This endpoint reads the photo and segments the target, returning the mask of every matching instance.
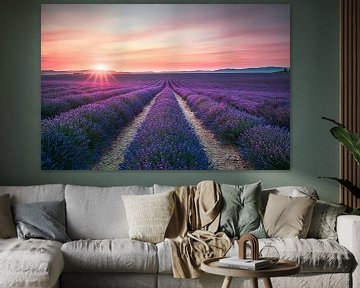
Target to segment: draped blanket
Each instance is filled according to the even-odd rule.
[[[173,216],[168,226],[165,236],[170,245],[172,253],[172,264],[173,274],[175,278],[196,278],[201,276],[202,272],[200,269],[201,262],[205,259],[224,256],[231,246],[231,242],[224,232],[220,232],[216,233],[219,224],[221,205],[221,192],[219,184],[212,181],[202,181],[196,187],[192,186],[184,186],[176,188],[174,193],[175,201],[175,208]]]

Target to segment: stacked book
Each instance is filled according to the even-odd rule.
[[[271,262],[269,260],[265,259],[256,260],[246,259],[241,259],[237,256],[227,258],[223,258],[219,260],[219,266],[231,268],[243,269],[250,270],[258,270],[267,268],[271,266]]]

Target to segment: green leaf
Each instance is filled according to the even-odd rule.
[[[317,177],[320,178],[324,178],[333,180],[338,182],[339,183],[351,192],[356,198],[360,198],[360,188],[354,185],[351,181],[344,179],[342,179],[334,177]]]
[[[329,121],[339,126],[340,127],[346,127],[344,125],[330,118],[324,117],[323,115],[322,119]]]
[[[358,164],[360,165],[360,136],[354,132],[349,130],[342,124],[332,119],[326,117],[322,117],[322,119],[324,119],[333,123],[337,125],[337,127],[334,127],[330,130],[333,136],[339,141],[351,152],[355,159]]]
[[[336,126],[338,127],[334,127],[330,130],[333,136],[343,144],[353,155],[355,159],[358,163],[360,166],[360,136],[355,133],[351,131],[350,131],[344,127]]]
[[[356,215],[360,216],[360,208],[355,208],[349,213],[352,215]]]

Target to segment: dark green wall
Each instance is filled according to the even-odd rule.
[[[9,0],[2,0],[0,7],[0,27],[1,31],[0,62],[0,185],[22,185],[44,183],[67,183],[102,186],[139,184],[148,185],[155,183],[173,185],[192,184],[204,179],[213,179],[222,183],[248,183],[253,181],[262,180],[265,187],[284,185],[306,185],[315,187],[324,200],[338,201],[338,186],[330,181],[317,179],[318,175],[338,176],[338,147],[328,131],[330,125],[319,118],[324,115],[338,119],[338,80],[339,76],[338,59],[338,1],[334,0],[250,1],[252,3],[291,3],[291,67],[292,71],[291,84],[291,171],[208,171],[150,172],[124,171],[112,172],[40,171],[40,3],[72,3],[71,1]],[[74,3],[121,3],[121,1],[74,1]],[[221,1],[198,1],[194,0],[187,3],[221,3]],[[246,1],[229,1],[226,3],[250,3]],[[163,1],[147,1],[146,3],[166,3]]]

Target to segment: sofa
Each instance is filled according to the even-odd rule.
[[[148,195],[166,192],[175,187],[156,185],[150,187],[136,186],[98,187],[54,184],[31,186],[0,186],[0,195],[10,194],[11,204],[66,200],[66,231],[71,241],[64,243],[49,240],[35,239],[23,240],[18,238],[0,239],[0,288],[21,287],[88,287],[129,287],[221,287],[223,277],[207,274],[197,279],[175,279],[172,274],[171,257],[171,250],[166,240],[155,244],[129,239],[127,218],[122,195]],[[338,215],[336,224],[338,240],[330,239],[269,238],[259,239],[260,248],[269,245],[276,247],[281,258],[292,260],[300,264],[302,272],[293,276],[273,278],[273,287],[326,287],[331,288],[360,287],[360,270],[357,264],[360,260],[360,217],[351,215]],[[281,187],[262,190],[262,204],[265,208],[269,193],[291,196],[294,194],[294,187]],[[232,287],[251,287],[251,282],[246,279],[233,279]],[[232,246],[226,255],[231,256],[238,254],[237,241],[233,241]],[[316,190],[297,186],[295,191],[302,190],[317,197]],[[259,281],[260,288],[263,283]]]

